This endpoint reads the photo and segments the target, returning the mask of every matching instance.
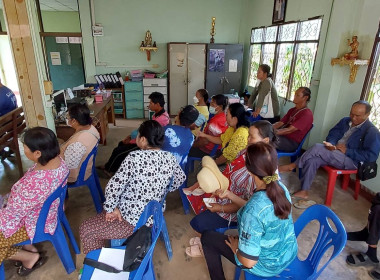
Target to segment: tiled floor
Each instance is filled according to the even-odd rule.
[[[185,253],[185,249],[188,245],[188,241],[194,235],[189,223],[194,214],[184,215],[178,191],[167,195],[167,210],[165,214],[174,255],[173,259],[169,262],[166,255],[166,251],[163,242],[158,240],[154,255],[154,263],[157,279],[171,279],[192,280],[209,279],[207,267],[203,258],[189,258]],[[333,203],[331,209],[337,213],[348,231],[361,229],[365,224],[370,203],[361,197],[356,202],[352,196],[352,191],[345,192],[337,185],[335,190]],[[367,280],[371,279],[367,272],[368,268],[355,268],[347,266],[345,262],[346,255],[353,250],[362,251],[366,249],[365,243],[348,242],[341,255],[336,258],[325,270],[319,279],[344,279],[349,280],[358,279]],[[85,218],[95,215],[95,210],[88,188],[84,188],[70,189],[70,197],[66,214],[76,237],[79,243],[78,227]],[[24,279],[36,280],[55,279],[78,279],[78,273],[82,265],[84,254],[75,256],[76,260],[77,270],[71,274],[67,275],[54,249],[50,243],[46,242],[38,245],[47,251],[48,261],[45,265]],[[117,120],[117,127],[111,126],[107,141],[107,146],[100,146],[97,158],[97,164],[104,164],[113,148],[122,137],[138,126],[140,121]],[[18,173],[12,161],[6,160],[0,164],[0,194],[7,193],[18,178]],[[319,203],[323,203],[326,191],[327,179],[323,171],[319,171],[314,181],[310,197]],[[300,255],[306,256],[316,234],[318,225],[314,224],[307,227],[305,232],[301,234],[299,241],[299,249]],[[283,180],[291,192],[299,188],[299,182],[295,173],[282,174]],[[22,279],[16,275],[16,269],[11,262],[5,261],[5,267],[6,279]],[[225,273],[227,279],[233,279],[234,266],[225,261]],[[301,214],[301,210],[293,208],[294,221]],[[24,157],[24,169],[31,165]],[[101,183],[104,188],[108,180],[101,178]],[[194,181],[194,176],[190,176],[190,182]]]

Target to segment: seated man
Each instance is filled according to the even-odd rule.
[[[117,171],[123,161],[130,152],[139,149],[136,144],[137,131],[132,131],[132,133],[123,140],[119,142],[118,146],[114,149],[107,163],[103,166],[99,166],[98,168],[104,171],[107,176],[110,177]],[[169,124],[170,118],[164,107],[165,102],[164,97],[160,92],[154,92],[149,95],[150,102],[148,106],[149,110],[153,111],[155,112],[151,120],[155,120],[163,127]],[[132,134],[134,134],[133,140],[132,138]]]
[[[275,128],[279,139],[279,141],[277,145],[277,149],[286,152],[294,152],[302,141],[305,136],[312,127],[313,119],[313,112],[306,106],[310,100],[311,92],[309,88],[305,87],[301,87],[296,90],[293,101],[295,107],[291,108],[287,113],[280,121],[273,124],[273,128]]]
[[[368,248],[366,253],[353,253],[347,256],[346,260],[347,264],[354,266],[377,265],[377,267],[369,272],[370,276],[374,279],[380,279],[380,268],[379,261],[377,257],[377,246],[380,236],[380,193],[377,193],[373,200],[372,205],[369,211],[368,220],[367,225],[360,231],[347,233],[347,240],[354,241],[364,241],[368,244]]]
[[[352,170],[357,168],[359,162],[372,162],[376,161],[379,155],[380,147],[380,132],[368,119],[371,109],[371,105],[367,102],[362,100],[353,103],[350,113],[350,117],[346,117],[340,120],[340,122],[332,128],[323,144],[316,144],[309,149],[299,158],[293,163],[279,167],[279,172],[290,171],[297,167],[302,168],[301,185],[302,189],[294,194],[294,196],[307,199],[309,190],[318,168],[321,166],[329,165],[335,168],[348,170]]]

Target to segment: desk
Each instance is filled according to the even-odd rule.
[[[93,119],[93,124],[99,132],[100,136],[100,143],[106,146],[106,136],[108,132],[109,128],[108,127],[108,123],[112,123],[115,125],[114,103],[112,95],[101,103],[94,103],[88,106],[91,112],[91,116]],[[66,141],[74,134],[75,130],[71,127],[64,124],[60,124],[56,126],[57,137],[62,139]]]

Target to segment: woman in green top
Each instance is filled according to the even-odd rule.
[[[256,188],[255,192],[248,202],[229,191],[220,192],[216,195],[222,198],[227,198],[242,208],[238,212],[238,236],[234,237],[211,231],[207,231],[202,234],[201,240],[204,256],[206,260],[211,280],[225,279],[221,259],[221,255],[248,272],[261,277],[272,277],[282,272],[295,258],[297,254],[297,240],[295,235],[291,211],[290,195],[285,186],[279,181],[276,173],[277,165],[277,156],[276,149],[268,144],[261,142],[251,145],[247,148],[246,163],[246,168],[253,178]]]
[[[252,114],[255,118],[261,115],[262,119],[267,120],[272,123],[274,123],[280,120],[280,115],[279,100],[275,86],[270,71],[271,70],[270,66],[266,64],[261,64],[257,72],[257,78],[261,83],[256,87],[254,89],[248,101],[248,106],[254,110]],[[271,97],[273,112],[273,117],[266,117],[262,115],[261,109],[268,104],[264,104],[265,98],[269,92]]]

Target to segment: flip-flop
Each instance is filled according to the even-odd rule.
[[[197,245],[192,245],[194,246],[187,247],[186,250],[186,254],[191,257],[203,257],[203,252],[201,248]]]
[[[33,266],[33,267],[29,269],[29,268],[24,267],[22,264],[21,268],[20,266],[17,272],[18,275],[23,276],[23,277],[28,275],[35,270],[40,267],[44,264],[45,264],[48,258],[45,255],[44,257],[40,257],[37,261]]]
[[[316,204],[316,202],[312,200],[306,200],[302,199],[304,200],[299,200],[299,201],[294,203],[293,205],[295,208],[302,209],[306,209],[311,206]]]
[[[189,244],[190,246],[197,245],[201,247],[201,245],[202,247],[201,242],[199,237],[194,237],[190,239]]]
[[[192,193],[192,191],[188,190],[182,189],[183,193],[188,196],[189,195],[193,194]]]
[[[373,262],[368,256],[367,254],[359,252],[355,253],[351,253],[350,255],[348,255],[346,259],[346,263],[351,266],[358,266],[356,267],[363,266],[372,266],[378,264],[378,263]]]
[[[204,194],[205,192],[200,188],[198,188],[192,191],[192,195],[196,196],[200,196]]]
[[[379,280],[380,278],[380,265],[378,265],[375,269],[371,270],[368,272],[371,278],[377,280]]]

